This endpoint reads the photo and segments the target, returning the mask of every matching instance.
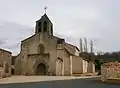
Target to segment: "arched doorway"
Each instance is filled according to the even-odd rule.
[[[62,59],[58,57],[56,60],[56,74],[57,76],[61,76],[64,75],[64,66],[63,68],[64,64],[63,66],[63,60]]]
[[[38,75],[46,75],[46,69],[47,71],[45,64],[41,63],[37,66],[36,73]]]

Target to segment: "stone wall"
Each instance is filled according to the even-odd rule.
[[[64,72],[63,60],[60,58],[59,57],[56,61],[56,74],[57,76],[61,76],[64,75],[63,70]]]
[[[1,73],[3,77],[10,76],[11,76],[11,67],[12,53],[11,52],[1,49],[0,50],[0,75]]]
[[[4,72],[4,68],[2,67],[0,67],[0,79],[3,78]]]
[[[29,37],[29,38],[24,40],[23,42],[22,40],[21,49],[20,57],[21,61],[21,74],[24,75],[27,73],[28,73],[33,70],[29,70],[29,65],[32,65],[28,63],[28,57],[29,59],[28,55],[31,54],[39,54],[38,49],[39,49],[39,45],[41,44],[43,45],[45,49],[44,50],[44,54],[50,54],[49,60],[50,58],[49,62],[45,62],[49,65],[49,69],[48,69],[51,75],[55,75],[55,61],[57,57],[56,46],[57,42],[57,38],[54,38],[54,37],[44,33],[38,33],[33,36]],[[36,59],[38,59],[37,57]]]
[[[118,62],[108,62],[110,63],[106,63],[101,66],[101,79],[104,83],[105,82],[109,80],[116,79],[120,79],[120,63]]]
[[[77,56],[73,56],[72,59],[72,74],[82,74],[83,72],[83,62],[82,64],[83,59],[81,57]]]
[[[16,57],[15,62],[15,75],[20,75],[21,73],[21,63],[20,54]]]
[[[82,60],[83,62],[83,73],[87,73],[88,71],[87,72],[88,68],[87,70],[88,66],[88,61],[84,60]]]
[[[95,66],[94,62],[89,61],[88,63],[87,72],[90,73],[95,73]]]
[[[65,51],[67,50],[64,49],[64,45],[62,44],[57,44],[57,57],[61,58],[63,61],[64,67],[63,65],[64,69],[64,75],[67,76],[71,75],[71,62],[69,53]]]

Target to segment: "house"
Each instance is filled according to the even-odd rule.
[[[6,50],[2,49],[0,49],[0,78],[8,76],[11,76],[11,65],[12,53]]]

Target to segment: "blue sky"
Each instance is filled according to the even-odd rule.
[[[65,41],[73,44],[79,46],[79,38],[82,38],[87,37],[89,41],[91,38],[94,42],[94,51],[97,52],[105,52],[109,51],[110,52],[115,51],[119,51],[120,49],[120,41],[119,37],[120,29],[119,22],[120,24],[120,0],[0,0],[0,48],[3,48],[12,51],[14,55],[18,54],[20,50],[20,41],[24,39],[33,34],[34,34],[35,28],[35,21],[39,19],[44,13],[44,7],[46,6],[48,7],[47,12],[47,14],[53,23],[54,27],[54,34],[57,36],[63,37],[67,40]]]

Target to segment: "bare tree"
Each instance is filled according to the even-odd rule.
[[[90,40],[90,52],[93,53],[93,42],[94,41]]]
[[[85,52],[88,52],[87,47],[87,39],[86,38],[84,39],[85,43]]]
[[[80,51],[82,54],[83,50],[83,45],[81,37],[80,39]]]

